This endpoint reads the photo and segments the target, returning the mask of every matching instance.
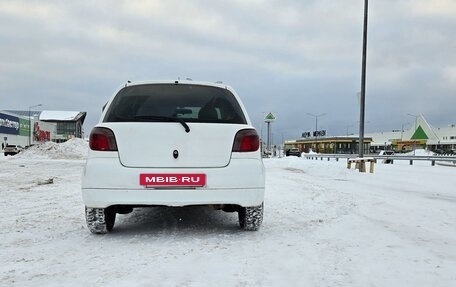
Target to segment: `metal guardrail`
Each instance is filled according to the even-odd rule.
[[[373,158],[376,160],[382,160],[388,163],[393,163],[397,160],[408,160],[410,163],[410,165],[413,165],[413,161],[430,161],[432,166],[434,166],[436,162],[442,162],[451,163],[456,165],[456,156],[421,156],[399,155],[384,155],[368,154],[364,156],[367,158]],[[314,159],[319,160],[327,159],[328,161],[332,158],[336,159],[337,161],[342,158],[343,159],[347,159],[357,158],[357,154],[303,154],[303,158],[304,157],[308,159]]]

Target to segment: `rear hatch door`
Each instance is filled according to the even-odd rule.
[[[127,122],[125,123],[104,123],[103,125],[113,130],[117,142],[119,157],[122,165],[127,167],[142,168],[210,168],[223,167],[228,165],[230,161],[232,148],[235,135],[240,129],[245,128],[245,125],[236,124],[204,123],[187,123],[191,130],[187,133],[182,125],[177,122]]]

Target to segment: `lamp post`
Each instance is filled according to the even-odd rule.
[[[361,83],[360,106],[360,115],[359,138],[359,157],[362,158],[364,157],[364,132],[365,126],[364,128],[365,120],[365,97],[366,75],[367,49],[367,36],[368,14],[368,0],[364,0],[364,12],[363,35],[363,39],[362,60]],[[362,161],[359,166],[359,171],[364,173],[365,169],[365,165]]]
[[[415,125],[414,132],[412,136],[413,138],[413,136],[416,132],[417,126],[417,120],[419,116],[420,115],[415,115],[408,113],[406,114],[413,117],[415,117]],[[413,145],[414,157],[416,154],[416,138],[414,138],[414,147]]]
[[[318,152],[318,144],[317,140],[318,136],[317,129],[318,131],[318,117],[320,117],[326,115],[326,113],[321,114],[317,115],[311,114],[312,113],[307,113],[307,115],[314,117],[315,117],[315,143],[316,151],[314,152]]]
[[[30,146],[31,142],[31,136],[32,132],[31,123],[31,110],[32,108],[42,106],[42,104],[37,104],[39,105],[34,105],[29,107],[28,112],[29,131],[28,140],[28,146]]]
[[[401,130],[401,141],[403,141],[403,138],[404,126],[409,124],[411,123],[402,123]]]

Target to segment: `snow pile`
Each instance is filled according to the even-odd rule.
[[[88,145],[87,141],[78,138],[74,138],[62,143],[47,142],[38,144],[31,147],[25,150],[16,156],[16,157],[24,159],[47,159],[45,158],[54,159],[86,159],[88,152]]]
[[[414,156],[412,155],[421,156],[433,156],[434,154],[433,152],[428,150],[422,149],[417,149],[414,151],[412,151],[408,153],[404,153],[404,155],[409,156]]]
[[[418,156],[440,156],[445,157],[448,155],[438,155],[431,151],[422,149],[416,149],[415,151],[415,155]],[[456,161],[437,161],[436,164],[443,166],[445,166],[456,167]],[[404,155],[412,156],[414,155],[413,151],[405,154]]]
[[[305,153],[302,154],[307,155],[315,155],[319,153],[315,152],[311,149],[310,148],[308,153],[303,152]]]

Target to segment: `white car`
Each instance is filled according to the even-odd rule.
[[[4,156],[11,155],[15,155],[17,154],[23,150],[23,147],[19,145],[6,145],[4,148]]]
[[[259,148],[259,138],[240,99],[231,87],[221,84],[187,81],[162,81],[156,82],[128,83],[112,96],[103,110],[100,121],[91,131],[89,143],[90,148],[82,179],[82,195],[86,210],[87,226],[92,233],[105,233],[112,230],[117,213],[123,214],[131,212],[135,207],[150,206],[175,206],[206,205],[229,212],[237,211],[241,228],[245,230],[257,230],[262,223],[265,186],[265,172]]]

